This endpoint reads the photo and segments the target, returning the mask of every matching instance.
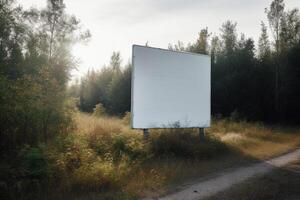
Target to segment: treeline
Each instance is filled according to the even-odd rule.
[[[185,45],[180,41],[174,45],[170,44],[168,48],[172,50],[185,51],[210,55],[212,63],[212,114],[218,117],[230,117],[236,119],[258,120],[267,122],[278,123],[296,123],[300,121],[300,97],[299,93],[300,79],[300,14],[297,8],[287,11],[286,12],[283,0],[274,0],[265,11],[268,19],[268,29],[266,23],[261,22],[261,34],[257,46],[252,38],[248,38],[243,34],[237,34],[237,23],[230,21],[224,22],[218,35],[209,33],[208,28],[202,29],[196,42]],[[106,110],[111,114],[120,114],[130,110],[130,64],[127,65],[125,69],[120,68],[120,57],[119,53],[114,53],[111,58],[111,64],[98,71],[90,71],[84,76],[79,84],[72,87],[73,91],[77,86],[77,97],[79,97],[79,108],[84,111],[91,112],[96,104],[102,104]]]
[[[121,115],[126,112],[130,110],[131,98],[131,64],[129,63],[125,66],[121,66],[121,58],[119,52],[114,52],[111,57],[110,63],[108,66],[104,66],[100,71],[91,70],[82,78],[80,83],[77,83],[71,86],[68,93],[72,96],[78,97],[79,99],[78,105],[81,110],[87,112],[92,112],[98,103],[105,109],[106,113],[113,115]]]
[[[62,0],[49,0],[46,8],[38,10],[33,8],[29,10],[24,10],[15,2],[11,0],[1,0],[0,3],[0,148],[1,156],[6,156],[22,147],[25,144],[36,145],[41,142],[46,142],[51,138],[59,133],[65,132],[69,128],[70,119],[69,110],[67,104],[66,88],[71,68],[75,66],[70,53],[70,48],[74,43],[86,40],[89,36],[89,32],[81,32],[78,19],[65,13],[65,6]]]

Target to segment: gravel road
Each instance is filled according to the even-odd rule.
[[[300,149],[296,149],[295,151],[267,160],[263,162],[254,164],[247,167],[238,168],[232,171],[228,171],[221,173],[216,174],[214,177],[200,182],[185,186],[178,191],[175,192],[160,198],[155,198],[155,200],[195,200],[199,200],[205,197],[208,197],[231,187],[232,185],[240,183],[245,180],[254,176],[265,174],[271,172],[274,168],[281,167],[287,164],[300,158]],[[147,198],[146,200],[154,200]]]

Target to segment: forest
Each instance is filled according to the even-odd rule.
[[[71,71],[76,69],[76,62],[71,53],[72,45],[88,42],[92,34],[87,30],[82,29],[80,20],[66,12],[66,6],[62,0],[48,0],[45,8],[23,9],[16,0],[0,0],[0,194],[0,199],[49,199],[42,195],[51,192],[53,187],[60,191],[60,199],[67,199],[64,192],[69,191],[100,191],[113,190],[118,198],[109,196],[102,199],[131,199],[141,195],[136,191],[132,192],[141,183],[141,179],[147,173],[140,169],[150,161],[162,159],[161,155],[182,159],[206,159],[230,151],[227,144],[217,139],[218,134],[201,146],[196,141],[195,130],[182,130],[186,137],[182,138],[181,133],[175,130],[159,130],[149,144],[143,144],[140,132],[131,130],[129,126],[131,95],[131,62],[123,64],[120,52],[112,52],[110,63],[97,70],[90,70],[79,79],[71,82]],[[299,90],[300,82],[300,13],[297,7],[286,11],[283,0],[274,0],[265,11],[268,21],[261,23],[261,34],[257,44],[251,37],[238,33],[238,24],[230,20],[225,21],[220,28],[218,34],[212,34],[207,26],[200,30],[197,40],[187,44],[180,42],[167,46],[170,50],[191,52],[210,55],[212,64],[211,93],[212,117],[216,122],[208,133],[236,130],[242,131],[250,129],[251,124],[258,127],[259,133],[266,132],[271,135],[271,129],[266,128],[264,124],[272,126],[299,126],[300,100]],[[154,170],[148,166],[151,178],[140,187],[152,187],[159,188],[174,176],[164,177],[162,172]],[[124,182],[133,177],[140,181],[132,182],[125,187]],[[284,141],[293,142],[297,141],[289,134]],[[138,171],[138,176],[131,176],[132,170]],[[171,133],[179,136],[170,140]],[[281,135],[273,140],[281,140]],[[68,196],[71,200],[75,196]]]
[[[215,117],[233,117],[237,119],[244,119],[254,121],[263,121],[268,123],[294,124],[299,123],[300,118],[298,114],[300,110],[300,96],[298,95],[300,82],[300,24],[299,11],[297,8],[288,11],[284,10],[284,5],[283,1],[276,1],[279,5],[272,4],[269,8],[265,10],[269,22],[261,22],[261,33],[257,46],[253,39],[242,34],[237,34],[237,23],[229,20],[224,22],[220,29],[220,33],[212,35],[207,27],[200,30],[197,41],[185,45],[180,41],[176,44],[168,46],[168,49],[179,51],[186,51],[196,53],[211,55],[212,71],[211,83],[212,91],[212,112]],[[97,104],[101,104],[108,113],[112,115],[122,115],[126,112],[130,112],[130,99],[131,63],[121,66],[121,56],[119,52],[113,52],[110,63],[99,70],[91,70],[70,88],[70,95],[78,100],[78,105],[79,109],[85,112],[92,112]]]

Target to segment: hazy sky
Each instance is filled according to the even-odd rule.
[[[169,43],[175,43],[179,40],[186,43],[195,41],[201,28],[208,27],[209,31],[218,35],[221,24],[228,19],[238,22],[238,33],[243,33],[257,41],[260,33],[260,22],[267,20],[263,9],[269,6],[271,0],[83,0],[65,0],[68,13],[76,15],[82,22],[83,26],[91,31],[92,35],[90,42],[86,45],[78,45],[74,47],[73,52],[75,56],[80,60],[78,71],[73,73],[76,77],[85,73],[89,68],[100,69],[103,65],[108,63],[111,55],[113,51],[120,51],[123,59],[123,64],[127,63],[131,56],[131,48],[132,44],[139,44],[144,45],[147,41],[150,46],[163,48],[167,48]],[[21,0],[21,4],[26,8],[33,6],[40,7],[46,5],[46,0]],[[286,9],[290,9],[296,7],[300,8],[300,0],[285,0]]]

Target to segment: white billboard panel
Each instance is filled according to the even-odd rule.
[[[131,118],[132,128],[139,128],[143,129],[152,128],[161,128],[180,127],[184,128],[199,127],[210,127],[210,114],[211,72],[211,68],[210,57],[206,55],[183,52],[179,52],[142,46],[133,45],[133,59],[132,88],[132,99],[131,106],[132,120]]]

